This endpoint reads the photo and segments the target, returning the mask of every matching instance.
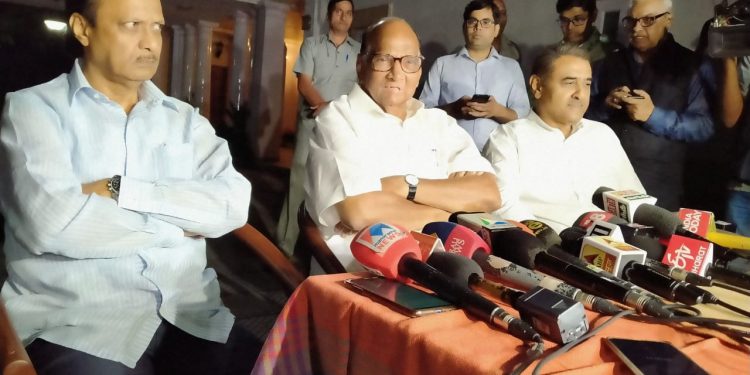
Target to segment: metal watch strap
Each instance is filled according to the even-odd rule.
[[[119,197],[121,179],[121,175],[115,175],[107,181],[107,187],[110,192],[113,199],[117,201]]]

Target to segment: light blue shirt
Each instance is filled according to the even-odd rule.
[[[488,58],[478,63],[469,57],[468,50],[464,47],[458,53],[439,57],[429,71],[428,77],[420,97],[427,108],[441,106],[452,103],[464,96],[472,96],[476,94],[492,95],[498,103],[515,111],[520,119],[529,115],[530,105],[522,72],[519,65],[515,60],[502,56],[493,48]],[[491,119],[478,118],[473,120],[458,119],[457,123],[472,136],[477,147],[481,151],[493,130],[497,127],[498,123]]]
[[[0,207],[5,218],[5,251],[9,277],[1,292],[16,330],[26,344],[39,337],[51,342],[134,367],[163,319],[196,337],[225,343],[235,318],[221,303],[215,271],[206,267],[205,239],[183,235],[186,231],[205,237],[217,237],[246,223],[251,184],[233,168],[226,141],[215,136],[212,126],[189,105],[164,95],[150,80],[141,85],[138,102],[128,115],[122,108],[89,85],[77,60],[70,74],[64,74],[47,83],[7,95],[0,130]],[[119,201],[96,195],[83,195],[80,185],[117,175],[123,175]]]

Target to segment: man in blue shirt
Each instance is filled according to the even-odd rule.
[[[680,208],[685,185],[683,176],[686,154],[690,151],[687,142],[702,142],[708,140],[714,132],[714,124],[702,81],[699,75],[700,57],[692,51],[678,44],[668,31],[672,21],[672,0],[634,0],[628,16],[623,19],[623,25],[630,33],[630,45],[611,54],[603,59],[592,84],[590,112],[587,117],[609,124],[617,134],[647,192],[658,198],[657,205],[675,211]]]
[[[190,105],[165,95],[150,80],[159,65],[164,21],[160,0],[68,0],[69,29],[83,48],[83,56],[76,61],[70,73],[38,86],[7,94],[0,130],[0,207],[6,220],[4,249],[9,277],[1,291],[8,312],[39,374],[225,374],[229,365],[241,364],[240,373],[247,373],[252,363],[242,351],[241,331],[233,328],[235,319],[221,301],[215,271],[206,267],[205,237],[218,237],[246,223],[251,184],[233,168],[226,142],[215,136],[212,126]],[[230,356],[239,352],[239,360]]]
[[[482,150],[491,133],[497,126],[528,115],[530,107],[522,72],[518,63],[514,60],[500,55],[492,46],[493,41],[500,31],[499,20],[499,8],[490,0],[473,0],[465,8],[463,18],[463,29],[466,45],[457,53],[438,58],[431,68],[420,98],[427,108],[436,107],[443,109],[450,115],[457,119],[460,126],[471,135],[478,149]],[[487,95],[482,98],[473,95]]]

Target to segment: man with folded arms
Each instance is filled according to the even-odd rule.
[[[558,231],[570,226],[583,212],[600,210],[592,204],[592,195],[597,188],[605,186],[618,190],[632,189],[643,192],[644,190],[615,134],[607,125],[582,118],[588,107],[592,72],[586,52],[577,47],[566,46],[545,50],[535,61],[529,82],[534,100],[534,109],[528,117],[511,122],[495,130],[491,135],[485,153],[495,169],[498,184],[503,200],[502,206],[496,213],[502,217],[516,220],[539,219]]]
[[[349,94],[334,101],[319,115],[311,142],[308,175],[306,205],[328,245],[347,270],[360,270],[348,249],[354,232],[377,222],[386,222],[417,230],[430,221],[446,221],[454,211],[491,211],[498,208],[500,200],[490,164],[482,158],[468,134],[457,125],[454,119],[439,109],[425,109],[421,102],[413,98],[420,77],[423,58],[416,34],[404,20],[386,17],[366,30],[357,64],[359,82]]]

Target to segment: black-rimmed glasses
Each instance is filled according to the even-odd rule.
[[[629,16],[623,18],[622,23],[623,27],[627,29],[631,29],[635,27],[635,25],[639,23],[644,28],[652,26],[659,18],[670,13],[669,11],[653,16],[646,16],[638,18],[634,18]]]
[[[399,57],[395,57],[389,54],[373,54],[371,58],[371,65],[373,70],[381,72],[385,72],[389,71],[393,68],[395,61],[399,61],[402,69],[406,73],[415,73],[421,68],[424,58],[423,56],[419,56],[407,55]]]
[[[479,20],[475,18],[471,17],[473,18],[468,18],[465,22],[466,26],[469,28],[473,28],[477,27],[477,25],[481,26],[481,28],[488,28],[495,24],[496,22],[492,19],[486,18]]]

